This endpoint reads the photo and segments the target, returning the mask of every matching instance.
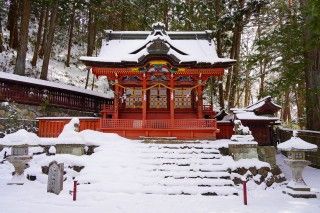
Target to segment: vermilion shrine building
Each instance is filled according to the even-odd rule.
[[[128,138],[151,137],[175,137],[179,139],[214,139],[219,131],[212,106],[203,104],[203,94],[205,85],[209,77],[214,76],[218,77],[224,75],[224,69],[229,67],[236,61],[229,59],[218,58],[210,31],[198,32],[167,32],[161,23],[153,25],[153,31],[126,31],[122,32],[114,31],[107,32],[106,38],[103,42],[99,56],[95,57],[80,57],[87,67],[91,67],[94,75],[98,76],[106,76],[114,92],[114,98],[113,105],[106,105],[102,108],[98,129],[104,132],[113,132]]]

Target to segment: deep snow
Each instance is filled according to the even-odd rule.
[[[44,155],[35,155],[25,173],[38,175],[35,182],[28,181],[22,186],[10,186],[5,184],[11,179],[12,166],[7,161],[0,165],[0,213],[11,213],[22,212],[26,213],[51,212],[67,213],[74,212],[125,212],[188,212],[192,213],[213,212],[299,212],[309,213],[320,211],[320,199],[295,199],[281,193],[285,185],[276,185],[265,190],[263,186],[257,186],[252,181],[248,183],[249,191],[248,206],[242,205],[242,198],[241,187],[237,189],[241,196],[222,196],[178,195],[144,194],[143,188],[146,181],[151,180],[146,177],[149,173],[143,173],[140,169],[147,169],[147,165],[141,165],[141,158],[143,151],[150,149],[150,145],[128,140],[113,134],[98,133],[93,131],[82,131],[85,140],[92,140],[92,135],[95,135],[95,140],[102,145],[96,149],[94,154],[90,156],[57,155],[48,157]],[[57,160],[65,163],[66,175],[67,179],[64,183],[64,189],[59,196],[47,193],[46,189],[47,175],[41,174],[40,165],[46,165],[53,160]],[[320,171],[309,167],[304,172],[306,183],[311,186],[313,191],[320,191]],[[77,202],[73,202],[69,192],[72,188],[72,176],[80,182]],[[291,178],[287,166],[283,164],[284,157],[279,154],[277,160],[287,178]],[[202,144],[207,147],[215,147],[226,146],[229,140],[223,140]],[[86,166],[79,174],[68,167],[70,165],[84,165]],[[232,163],[229,158],[223,158],[227,165]],[[6,148],[0,154],[2,160],[3,153],[10,150]],[[236,162],[240,164],[248,164],[248,162]],[[34,148],[33,152],[42,151]],[[89,182],[92,184],[84,184]],[[156,188],[153,190],[161,190]]]

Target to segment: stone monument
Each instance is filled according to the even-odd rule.
[[[48,180],[47,191],[48,192],[53,193],[58,195],[63,189],[63,181],[64,167],[63,163],[58,164],[56,161],[54,161],[49,164]]]
[[[310,161],[305,160],[305,151],[316,151],[318,146],[306,142],[300,138],[296,136],[297,132],[294,132],[292,138],[285,142],[280,144],[277,146],[279,150],[286,151],[288,152],[288,159],[285,160],[285,163],[291,168],[292,172],[292,180],[288,184],[283,192],[284,193],[296,198],[316,198],[316,194],[310,190],[310,189],[306,184],[303,178],[302,174],[303,170],[306,166],[310,164]]]
[[[6,184],[10,185],[14,185],[12,184],[19,185],[23,185],[24,183],[24,179],[25,179],[23,175],[24,171],[28,166],[29,161],[33,158],[32,157],[28,155],[28,146],[26,145],[16,145],[18,146],[13,146],[11,149],[11,155],[7,157],[8,162],[9,162],[13,165],[15,169],[12,179],[9,183]]]

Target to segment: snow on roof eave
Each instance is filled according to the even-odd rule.
[[[267,96],[250,105],[245,108],[245,109],[249,110],[247,109],[251,109],[254,110],[256,108],[252,108],[252,107],[257,105],[261,103],[262,102],[263,102],[268,99],[272,97],[271,96]]]
[[[215,61],[209,62],[205,61],[187,60],[180,60],[179,64],[181,65],[188,64],[192,63],[196,65],[202,65],[213,66],[212,68],[220,67],[223,68],[227,68],[233,66],[236,61],[232,59],[219,58],[217,59],[222,59],[222,61]],[[109,60],[99,57],[83,56],[78,60],[80,60],[88,66],[92,66],[95,62],[98,63],[113,64],[115,65],[125,63],[132,63],[139,64],[139,61],[137,60],[128,60],[130,59],[119,60],[107,61]],[[153,55],[146,55],[148,56],[144,56],[144,57],[151,56]],[[170,58],[170,54],[165,56],[169,56]],[[103,64],[100,65],[103,66]]]
[[[259,108],[264,105],[264,104],[266,101],[266,100],[270,99],[270,103],[272,103],[276,108],[281,109],[282,107],[272,101],[272,97],[271,96],[267,96],[263,98],[252,104],[248,106],[243,110],[248,111],[253,111]]]
[[[111,98],[106,94],[97,92],[89,90],[74,86],[72,86],[60,83],[33,78],[29,77],[12,74],[10,73],[0,72],[0,78],[1,78],[14,81],[23,82],[30,84],[36,85],[40,85],[48,87],[71,91],[89,95],[95,96],[108,99]]]

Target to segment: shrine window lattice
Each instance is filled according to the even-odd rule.
[[[142,108],[142,88],[138,87],[130,87],[132,88],[127,88],[125,92],[126,97],[125,100],[126,108]]]
[[[190,108],[192,107],[191,89],[187,88],[179,88],[175,90],[174,100],[175,104],[175,108],[181,109]]]

